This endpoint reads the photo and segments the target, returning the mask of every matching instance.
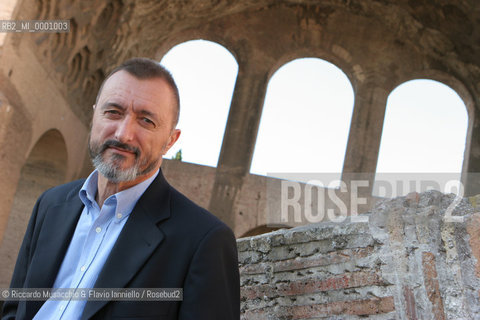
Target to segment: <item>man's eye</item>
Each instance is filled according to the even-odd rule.
[[[120,114],[120,112],[116,110],[106,110],[105,113],[108,114],[112,114],[116,115]]]
[[[151,120],[148,118],[145,117],[141,118],[141,121],[145,123],[146,125],[150,126],[155,127],[155,123]]]

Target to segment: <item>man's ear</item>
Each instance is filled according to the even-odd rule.
[[[93,113],[90,119],[90,131],[92,128],[94,115],[93,117],[94,112],[95,114],[96,104],[94,104],[92,105]]]
[[[171,134],[170,133],[169,139],[163,151],[163,155],[165,155],[168,151],[176,142],[179,138],[181,133],[181,130],[179,129],[174,129]]]

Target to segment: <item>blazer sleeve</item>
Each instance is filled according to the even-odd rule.
[[[180,307],[178,320],[236,320],[240,319],[240,284],[236,241],[232,231],[227,226],[222,224],[214,228],[207,233],[201,241],[193,257],[183,288],[183,300]]]
[[[32,245],[34,233],[37,223],[40,204],[43,197],[43,194],[37,201],[35,205],[28,225],[25,234],[22,244],[19,251],[16,263],[10,285],[10,288],[23,288],[31,258],[33,253],[32,249]],[[6,300],[3,305],[1,320],[8,320],[16,318],[19,301],[11,300]]]

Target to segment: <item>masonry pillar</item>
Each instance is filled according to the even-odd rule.
[[[344,164],[342,178],[348,185],[350,180],[360,179],[369,181],[369,187],[363,189],[368,191],[367,196],[371,195],[376,169],[382,132],[387,100],[389,92],[376,83],[376,81],[367,81],[356,84],[355,92],[355,101]]]
[[[25,116],[21,113],[20,108],[13,107],[4,95],[0,91],[0,166],[2,174],[0,181],[0,215],[0,247],[2,244],[5,230],[20,176],[21,169],[25,161],[25,155],[31,139],[31,127]]]
[[[238,59],[239,69],[225,132],[214,184],[209,206],[209,210],[217,216],[234,230],[235,219],[234,214],[234,205],[235,199],[243,184],[244,178],[249,172],[260,120],[268,78],[267,65],[258,59],[244,60]]]
[[[30,152],[21,170],[18,183],[13,190],[15,193],[2,243],[0,250],[0,287],[7,287],[12,274],[19,249],[34,205],[38,197],[46,190],[65,181],[65,174],[67,170],[67,151],[65,142],[61,134],[58,130],[52,129],[42,135]]]
[[[480,116],[476,113],[475,113],[471,130],[470,142],[466,147],[471,149],[465,151],[464,167],[462,171],[462,181],[465,187],[465,195],[469,196],[474,195],[480,194]],[[475,110],[478,110],[479,102],[475,100]]]

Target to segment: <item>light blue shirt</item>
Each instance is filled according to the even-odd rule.
[[[78,222],[72,239],[53,286],[53,288],[93,288],[99,274],[103,267],[108,256],[137,201],[145,191],[158,174],[158,171],[150,178],[128,189],[124,190],[109,197],[105,200],[101,209],[95,200],[97,191],[98,173],[96,169],[87,179],[79,192],[79,196],[84,205],[85,205]],[[87,300],[46,300],[33,319],[80,319]]]

